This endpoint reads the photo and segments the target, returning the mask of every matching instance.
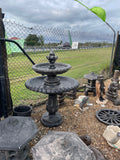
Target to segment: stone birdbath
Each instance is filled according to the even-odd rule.
[[[58,126],[63,122],[62,117],[58,111],[57,113],[58,109],[57,94],[62,94],[63,92],[67,92],[71,90],[76,89],[79,85],[78,81],[72,78],[63,76],[57,76],[57,74],[61,74],[66,72],[72,67],[68,64],[60,63],[55,63],[56,59],[58,58],[54,53],[53,51],[50,51],[50,53],[47,57],[47,58],[49,61],[49,63],[41,63],[33,65],[32,69],[36,72],[43,75],[48,75],[46,76],[41,76],[30,79],[25,83],[25,86],[29,89],[36,92],[40,92],[46,94],[48,94],[48,101],[46,107],[47,112],[46,112],[42,115],[41,120],[42,124],[47,127],[54,127]]]

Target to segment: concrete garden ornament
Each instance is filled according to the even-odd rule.
[[[120,128],[117,126],[110,125],[109,127],[108,125],[103,134],[103,136],[106,140],[108,144],[112,147],[119,149],[120,149]]]
[[[98,78],[98,80],[96,82],[96,92],[97,98],[96,103],[98,104],[102,104],[102,105],[107,103],[108,101],[109,100],[105,99],[105,90],[104,79],[103,75],[99,75]]]

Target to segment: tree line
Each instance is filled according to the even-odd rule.
[[[59,43],[53,42],[55,43],[50,42],[45,44],[45,40],[43,35],[38,36],[35,34],[30,34],[26,37],[25,41],[25,45],[30,46],[39,46],[43,47],[41,46],[48,47],[56,47],[64,42],[60,41]],[[80,43],[79,41],[78,48],[85,47],[105,47],[103,46],[111,47],[112,45],[112,43],[104,42],[90,42]]]
[[[112,45],[112,43],[104,42],[87,42],[83,43],[79,43],[78,45],[78,48],[85,47],[102,47],[106,46],[107,47],[111,47]]]

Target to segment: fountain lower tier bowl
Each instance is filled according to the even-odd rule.
[[[68,91],[76,89],[79,85],[78,81],[72,78],[67,77],[63,76],[58,76],[56,77],[60,80],[60,84],[58,85],[53,86],[55,85],[53,85],[49,86],[45,85],[45,80],[47,76],[42,76],[38,77],[32,78],[26,81],[25,86],[29,89],[36,92],[40,92],[46,94],[60,94],[64,92],[68,92]]]
[[[54,66],[56,68],[52,69],[48,68],[50,67],[50,63],[38,63],[40,64],[36,64],[32,66],[32,68],[35,72],[45,75],[51,75],[51,73],[56,75],[57,74],[61,74],[67,72],[71,67],[71,65],[62,63],[55,63]]]

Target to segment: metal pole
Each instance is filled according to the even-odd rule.
[[[25,51],[19,44],[19,43],[16,42],[16,41],[8,39],[2,38],[0,38],[0,41],[5,41],[15,43],[21,50],[24,54],[30,61],[33,65],[35,64],[33,60],[31,59]]]
[[[0,104],[0,106],[2,113],[1,115],[5,117],[7,117],[10,113],[11,115],[13,107],[12,100],[12,99],[10,91],[10,84],[8,75],[7,60],[7,55],[5,42],[1,42],[0,40],[0,101],[1,99]],[[2,10],[0,7],[0,38],[5,38],[5,30],[3,22],[4,14],[3,15]]]
[[[2,53],[1,48],[1,41],[0,44],[0,101],[1,99],[0,106],[0,117],[5,116],[3,117],[7,117],[8,116],[7,111],[7,102],[6,95],[7,95],[5,87],[6,86],[5,81],[4,67],[2,66],[4,66],[3,61]]]
[[[115,31],[109,23],[105,22],[108,26],[110,29],[111,27],[111,31],[112,30],[114,34],[113,41],[112,50],[111,59],[109,73],[109,77],[111,77],[112,64],[113,58],[113,54],[115,45],[115,41],[116,33]]]

